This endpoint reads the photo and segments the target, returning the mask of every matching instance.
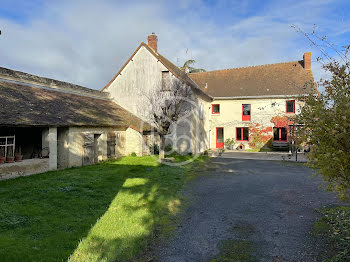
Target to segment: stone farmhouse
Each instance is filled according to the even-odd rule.
[[[151,127],[134,115],[112,101],[107,93],[64,82],[37,76],[0,67],[0,155],[2,161],[13,162],[13,157],[24,161],[0,165],[0,179],[8,177],[45,171],[92,164],[106,159],[120,157],[134,152],[142,156],[143,144],[143,136]]]
[[[288,145],[293,116],[299,112],[303,104],[297,97],[311,92],[317,93],[313,79],[311,68],[311,53],[305,53],[302,61],[221,70],[197,73],[189,73],[182,70],[159,53],[157,36],[153,34],[148,37],[148,44],[142,42],[122,67],[101,91],[96,90],[56,80],[29,74],[0,67],[0,179],[7,177],[91,164],[104,160],[131,154],[142,155],[150,154],[150,146],[158,140],[148,119],[152,109],[147,102],[147,94],[167,91],[166,86],[177,81],[190,88],[192,92],[186,99],[191,101],[191,113],[180,119],[167,137],[167,142],[178,153],[200,153],[206,150],[223,148],[228,145],[239,150]],[[19,161],[12,163],[14,159]]]
[[[149,110],[142,94],[147,90],[157,88],[169,79],[175,78],[192,87],[194,91],[193,99],[197,105],[198,109],[187,122],[191,124],[177,130],[177,134],[171,134],[169,142],[177,152],[188,151],[197,153],[209,149],[224,148],[225,141],[232,145],[233,149],[258,149],[264,147],[284,147],[288,145],[293,116],[300,111],[302,104],[297,98],[310,92],[317,93],[311,69],[311,53],[305,53],[303,60],[274,64],[221,70],[197,73],[187,73],[181,70],[158,52],[158,37],[153,34],[148,37],[148,45],[142,42],[114,77],[103,89],[111,94],[113,100],[139,117],[146,118]],[[199,132],[195,132],[197,128],[199,122]]]

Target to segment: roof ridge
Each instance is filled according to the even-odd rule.
[[[261,65],[257,65],[241,67],[232,68],[220,69],[208,71],[203,72],[189,73],[186,74],[190,75],[199,74],[203,74],[207,73],[223,71],[236,70],[251,68],[262,67],[270,66],[275,65],[285,64],[294,63],[298,63],[302,61],[303,60],[296,60],[298,61],[281,62],[277,63],[265,64]]]

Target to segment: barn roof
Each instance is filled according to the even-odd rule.
[[[147,130],[150,128],[148,124],[143,125],[143,121],[111,100],[106,98],[97,98],[92,96],[70,92],[69,89],[56,89],[36,86],[26,83],[19,83],[6,80],[0,78],[0,126],[82,126],[95,126],[132,127],[139,130]]]

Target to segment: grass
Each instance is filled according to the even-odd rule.
[[[326,247],[322,256],[326,257],[326,261],[333,262],[350,261],[350,207],[335,207],[333,208],[326,208],[321,210],[322,216],[319,220],[314,223],[313,230],[313,234],[316,236],[320,236],[325,238],[327,242],[327,249]]]
[[[250,152],[271,152],[274,150],[267,148],[256,148],[254,149],[245,149],[245,151]]]
[[[220,251],[218,255],[213,259],[209,262],[229,262],[233,261],[238,262],[258,262],[256,255],[256,249],[253,243],[248,239],[253,236],[256,231],[253,225],[243,221],[242,221],[235,224],[232,228],[232,232],[235,236],[235,238],[231,238],[226,240],[221,241],[219,247]]]
[[[252,245],[249,241],[232,239],[228,239],[228,240],[223,241],[220,249],[220,253],[216,258],[211,260],[211,262],[232,262],[230,261],[239,262],[255,262],[258,260],[251,254],[256,251],[255,250]]]
[[[153,157],[126,157],[119,160],[111,161],[91,166],[49,172],[28,177],[24,177],[0,182],[0,261],[60,261],[69,259],[71,261],[124,261],[133,260],[145,251],[162,235],[172,231],[173,225],[172,221],[176,214],[181,208],[182,201],[179,191],[185,184],[188,177],[193,177],[196,167],[205,161],[204,157],[197,159],[194,163],[181,167],[171,167],[164,165],[159,165]]]

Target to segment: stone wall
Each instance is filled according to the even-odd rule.
[[[50,159],[47,158],[43,159],[31,159],[25,160],[21,162],[9,163],[1,165],[0,166],[0,180],[2,180],[19,177],[20,176],[26,176],[34,174],[41,173],[45,172],[49,170],[49,160]]]
[[[116,149],[115,147],[116,156],[119,157],[125,155],[125,145],[126,141],[125,136],[125,131],[121,129],[115,128],[107,128],[99,127],[95,128],[77,127],[70,127],[69,130],[68,139],[69,151],[68,155],[69,162],[68,167],[77,166],[83,166],[84,146],[84,139],[85,135],[90,135],[93,137],[95,134],[98,135],[97,144],[97,157],[99,161],[107,160],[107,134],[110,132],[114,132],[116,136]]]
[[[136,153],[137,156],[142,156],[143,154],[143,136],[137,131],[132,128],[128,128],[126,131],[125,136],[126,136],[125,145],[125,154],[128,155],[133,154],[131,153]]]

